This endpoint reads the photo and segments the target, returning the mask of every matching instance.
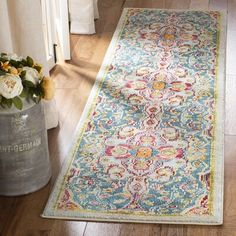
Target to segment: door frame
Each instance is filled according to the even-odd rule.
[[[71,60],[70,45],[69,19],[68,4],[67,0],[41,0],[43,26],[45,42],[45,46],[47,58],[47,62],[50,70],[54,67],[57,61],[58,57],[62,60]]]

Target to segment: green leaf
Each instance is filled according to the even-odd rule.
[[[5,107],[2,101],[0,104],[0,105],[2,108],[6,108]]]
[[[12,101],[16,108],[20,110],[22,110],[23,106],[22,100],[17,96],[13,98]]]
[[[33,93],[32,89],[28,89],[28,93],[29,97],[33,97],[34,93]]]
[[[37,73],[40,73],[42,68],[41,66],[37,65],[35,65],[34,68],[35,69],[39,72]]]
[[[31,57],[27,56],[26,59],[27,63],[29,67],[32,67],[34,63],[33,59]]]
[[[2,103],[3,105],[9,107],[7,108],[11,108],[12,104],[12,99],[7,99],[3,97],[2,99]]]
[[[23,86],[25,86],[31,88],[35,88],[35,86],[31,81],[25,80],[23,82],[22,80]]]
[[[2,76],[6,74],[6,72],[1,70],[0,71],[0,76]]]
[[[27,94],[26,90],[23,90],[19,96],[22,98],[26,98]]]
[[[20,75],[20,76],[23,80],[26,74],[26,71],[22,71]]]
[[[23,66],[27,66],[28,65],[26,60],[24,58],[21,62],[21,63]]]
[[[11,59],[9,63],[11,64],[9,65],[15,66],[13,67],[18,68],[19,64],[19,62]]]

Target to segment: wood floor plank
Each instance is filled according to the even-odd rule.
[[[190,5],[190,9],[208,9],[209,5],[209,0],[191,0]]]
[[[114,223],[99,223],[89,222],[87,226],[85,231],[84,236],[101,236],[99,235],[106,236],[111,236],[109,235],[115,236],[119,236],[120,234],[120,229],[122,224]]]
[[[234,135],[236,135],[236,106],[232,105],[235,104],[236,104],[236,95],[235,97],[236,91],[236,75],[229,75],[229,73],[226,77],[226,92],[225,101],[226,105],[225,108],[225,134]]]
[[[122,224],[120,232],[120,236],[150,236],[157,235],[157,236],[161,235],[161,228],[159,225],[151,224],[150,225],[144,224]]]
[[[153,0],[145,0],[147,1],[139,0],[126,0],[125,5],[124,3],[124,7],[129,7],[146,8],[160,8],[160,9],[165,7],[165,0],[157,0],[159,1]]]
[[[226,59],[227,63],[226,68],[226,73],[232,75],[236,75],[236,67],[235,65],[236,61],[235,57],[236,53],[236,30],[228,30],[227,35],[227,55]]]
[[[234,228],[229,228],[227,229],[221,226],[188,226],[187,229],[187,236],[236,236],[236,231],[235,233]]]
[[[0,197],[0,213],[1,211],[0,218],[0,236],[2,231],[3,231],[7,224],[8,220],[14,217],[14,214],[15,210],[18,206],[18,201],[17,197],[15,198],[4,197]]]
[[[228,0],[210,0],[209,3],[209,9],[212,10],[227,10],[228,8]]]
[[[232,136],[233,135],[225,135],[225,164],[227,167],[227,169],[225,171],[226,174],[226,171],[230,170],[230,169],[234,170],[234,167],[235,166],[236,166],[236,135]],[[231,164],[233,166],[231,169],[230,167]],[[236,183],[235,184],[236,186]]]
[[[192,0],[180,0],[182,1],[176,0],[165,0],[165,8],[168,9],[189,9],[190,7],[190,1]]]
[[[65,221],[57,220],[53,228],[49,233],[48,236],[84,236],[84,233],[86,226],[87,223],[85,222],[67,221]]]
[[[231,31],[235,31],[236,29],[236,16],[235,12],[236,6],[236,0],[228,0],[228,30]]]
[[[224,173],[225,177],[224,188],[224,218],[223,231],[227,232],[230,229],[235,229],[231,231],[236,233],[236,228],[234,228],[236,225],[236,203],[235,199],[236,189],[236,158],[236,136],[227,136],[226,134],[225,139],[225,160]]]
[[[76,62],[71,61],[71,62],[64,65],[63,66],[63,75],[61,72],[60,76],[56,76],[56,85],[57,89],[74,89],[79,88],[85,86],[82,84],[89,84],[91,89],[95,81],[96,77],[96,76],[100,68],[102,59],[101,58],[100,60],[98,56],[93,64],[93,62],[88,62],[84,61],[79,57],[78,56]],[[98,50],[103,52],[103,59],[106,50],[105,46],[104,48]],[[64,85],[67,82],[65,81],[69,81],[68,84],[74,84],[74,86],[72,85]],[[69,80],[68,77],[73,77]]]
[[[173,236],[171,235],[180,236],[189,236],[186,233],[186,227],[182,225],[160,225],[161,229],[160,236]]]

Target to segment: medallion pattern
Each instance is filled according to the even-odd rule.
[[[54,209],[71,211],[84,210],[109,213],[116,212],[128,214],[179,215],[211,215],[213,186],[212,181],[212,175],[214,171],[214,127],[217,98],[216,91],[219,26],[220,13],[213,11],[208,12],[192,11],[178,11],[129,9],[121,32],[115,48],[114,54],[90,115],[85,123],[85,127],[72,162],[64,180],[64,184]]]

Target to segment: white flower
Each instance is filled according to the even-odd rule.
[[[23,89],[23,85],[22,84],[21,79],[18,75],[6,74],[7,75],[0,76],[0,95],[1,95],[6,98],[9,99],[13,98],[20,95]]]
[[[25,78],[26,80],[31,82],[35,85],[39,82],[39,78],[40,76],[37,70],[33,68],[29,67],[23,67],[23,71],[27,72],[26,73]]]
[[[4,55],[4,58],[8,60],[11,60],[20,61],[24,58],[21,56],[16,55],[18,54],[13,53],[11,54]]]

